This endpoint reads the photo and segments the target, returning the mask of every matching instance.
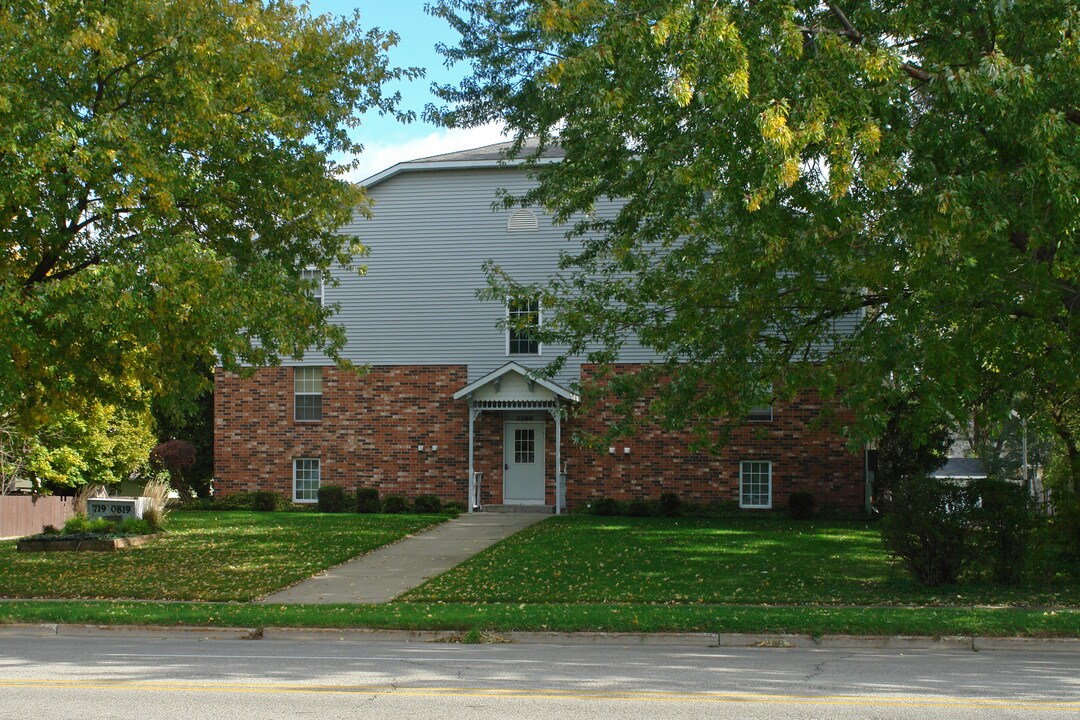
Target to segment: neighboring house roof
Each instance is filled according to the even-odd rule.
[[[513,145],[512,141],[492,144],[478,148],[431,156],[402,162],[380,172],[361,182],[365,187],[370,187],[404,172],[410,172],[455,169],[470,169],[521,165],[537,151],[538,141],[534,138],[529,138],[523,145],[517,157],[508,159],[506,154]],[[557,162],[565,157],[565,152],[560,146],[548,145],[535,162],[542,164]]]
[[[981,459],[973,458],[949,458],[942,467],[932,473],[932,477],[947,479],[981,479],[989,476]]]

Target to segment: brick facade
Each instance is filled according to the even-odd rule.
[[[217,370],[215,398],[215,475],[218,494],[265,488],[292,497],[292,459],[320,458],[322,485],[376,486],[382,494],[435,494],[446,500],[466,502],[468,478],[468,405],[452,399],[453,393],[467,384],[467,367],[458,365],[375,367],[362,376],[327,366],[323,372],[323,412],[321,422],[293,421],[293,372],[291,368],[262,369],[249,379]],[[567,503],[571,509],[605,496],[621,499],[656,498],[663,492],[673,492],[692,502],[738,502],[741,461],[769,461],[772,465],[772,507],[785,508],[791,491],[811,491],[821,505],[850,510],[863,508],[863,456],[848,452],[839,433],[812,425],[824,409],[821,400],[809,393],[792,402],[776,405],[772,421],[749,423],[737,429],[719,457],[688,451],[689,436],[650,427],[614,444],[614,455],[573,445],[574,432],[601,433],[605,410],[563,420],[562,457],[568,468]],[[483,412],[475,421],[474,468],[483,474],[482,503],[502,503],[503,423],[511,419],[545,420],[546,502],[554,505],[555,426],[548,412]]]
[[[464,502],[467,494],[468,458],[468,410],[466,404],[451,400],[452,393],[468,382],[466,366],[401,366],[372,368],[363,375],[329,366],[323,369],[321,422],[302,422],[293,420],[293,369],[284,367],[261,369],[248,379],[217,369],[215,379],[215,487],[218,494],[265,489],[292,497],[292,462],[294,458],[319,458],[322,485],[378,487],[382,496],[431,494]]]

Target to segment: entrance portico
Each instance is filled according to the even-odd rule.
[[[479,475],[476,471],[475,454],[476,421],[484,412],[502,414],[502,498],[505,505],[544,505],[549,477],[553,482],[556,514],[566,509],[565,482],[561,450],[561,428],[567,406],[578,401],[580,396],[552,382],[542,378],[515,362],[508,363],[454,393],[454,400],[465,398],[469,404],[469,513],[482,509]],[[553,418],[555,429],[555,468],[546,468],[546,418],[549,414]]]

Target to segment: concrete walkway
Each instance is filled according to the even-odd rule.
[[[428,531],[408,538],[355,559],[284,590],[272,594],[256,602],[268,604],[345,604],[386,602],[429,579],[446,571],[500,540],[551,515],[540,513],[516,512],[512,513],[481,513],[463,514]]]

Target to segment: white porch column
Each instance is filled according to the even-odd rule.
[[[470,400],[469,409],[468,473],[468,512],[473,513],[475,508],[479,506],[474,467],[474,426],[475,420],[480,411],[476,410]]]
[[[565,494],[565,489],[562,485],[561,434],[561,409],[557,403],[555,408],[548,410],[553,416],[555,423],[555,514],[561,514],[562,504],[562,500]]]

